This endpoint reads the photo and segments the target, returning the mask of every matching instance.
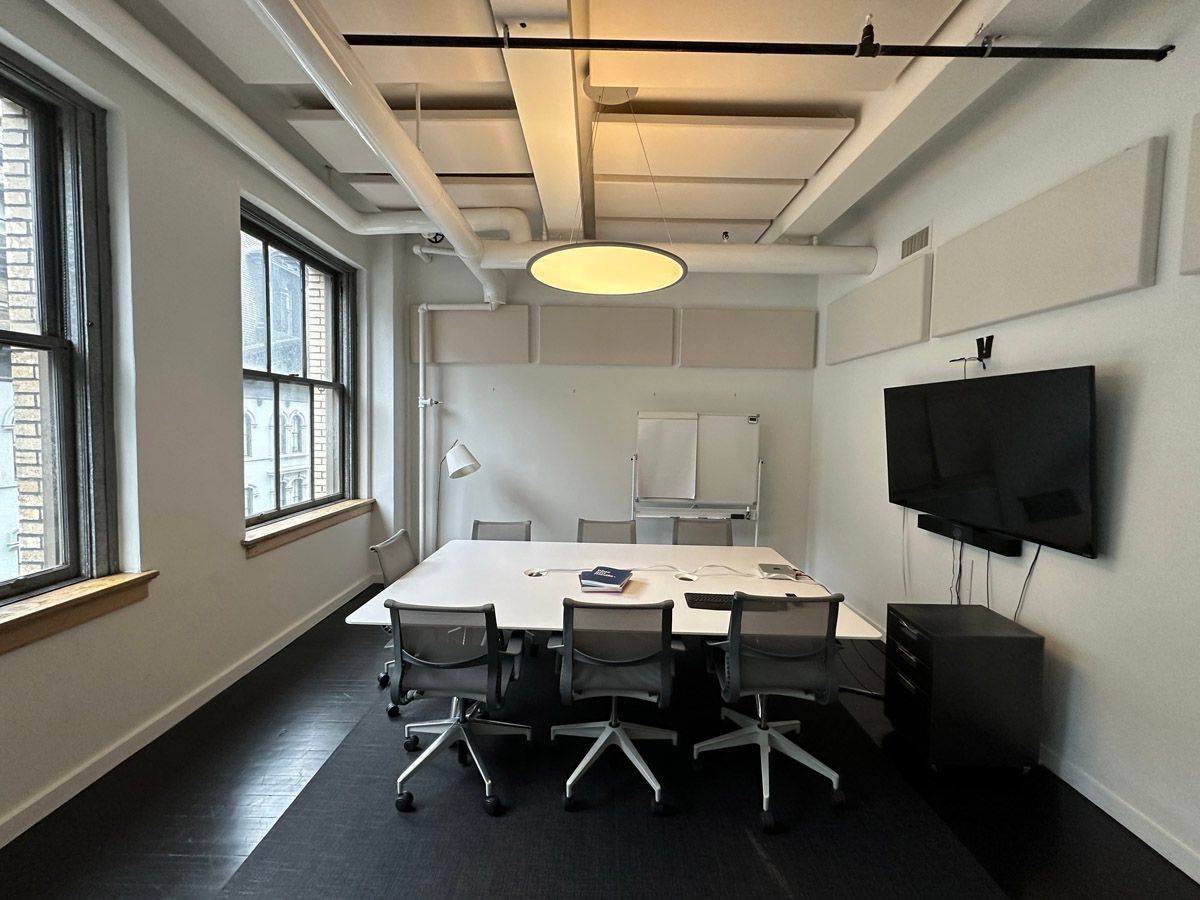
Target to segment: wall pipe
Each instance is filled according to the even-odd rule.
[[[363,63],[346,42],[324,8],[314,0],[247,0],[253,10],[288,50],[346,122],[350,124],[398,182],[406,188],[421,209],[457,250],[462,261],[481,283],[487,303],[503,303],[507,286],[502,276],[482,268],[483,243],[391,110]]]
[[[127,11],[112,0],[46,0],[55,9],[153,83],[347,231],[362,235],[433,233],[441,230],[426,214],[415,211],[364,213],[355,209],[242,110],[169,49]],[[513,241],[527,241],[532,237],[528,218],[520,209],[468,209],[462,214],[476,231],[505,231]]]
[[[786,245],[776,244],[648,243],[647,245],[669,251],[681,257],[687,264],[689,273],[789,274],[871,274],[877,261],[877,249],[869,246]],[[484,241],[485,250],[481,265],[486,269],[520,270],[526,268],[530,258],[537,253],[568,243],[564,241],[540,241],[521,244],[499,241]],[[430,248],[421,248],[428,253]]]

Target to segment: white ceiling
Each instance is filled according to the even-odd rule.
[[[551,237],[582,231],[582,218],[594,217],[597,237],[664,240],[660,203],[676,240],[753,242],[852,132],[866,99],[887,93],[908,60],[622,52],[518,51],[358,47],[358,52],[410,136],[417,137],[415,84],[421,84],[420,148],[455,200],[465,207],[516,206],[543,220]],[[956,0],[617,0],[324,0],[327,10],[345,32],[494,36],[505,24],[526,36],[568,35],[596,37],[856,43],[867,11],[872,13],[880,42],[926,43],[959,4]],[[369,202],[381,208],[410,209],[413,201],[366,145],[317,92],[285,49],[269,34],[244,0],[156,0],[244,82],[296,104],[279,115]],[[579,82],[585,72],[592,85],[637,88],[631,105],[609,107],[597,117]]]

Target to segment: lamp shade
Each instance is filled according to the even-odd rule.
[[[536,254],[529,260],[528,271],[539,282],[564,291],[595,295],[631,295],[661,290],[680,282],[687,273],[687,266],[681,258],[665,250],[647,245],[615,242],[576,242],[552,248]]]
[[[480,468],[480,464],[466,446],[457,442],[450,449],[445,458],[448,472],[451,479],[461,478],[471,474]]]

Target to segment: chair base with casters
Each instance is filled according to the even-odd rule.
[[[700,754],[709,751],[747,745],[757,745],[759,751],[762,787],[762,802],[761,821],[764,832],[775,831],[776,823],[770,805],[770,780],[769,767],[771,750],[775,750],[830,780],[833,789],[831,799],[835,807],[845,806],[846,799],[841,787],[840,775],[793,742],[785,735],[799,732],[801,722],[797,720],[768,721],[766,698],[762,695],[755,695],[758,720],[727,707],[721,708],[722,717],[741,727],[735,731],[696,743],[693,748],[693,760],[698,763]]]
[[[578,807],[573,792],[576,784],[610,745],[618,747],[633,764],[654,791],[653,812],[660,815],[666,811],[661,785],[633,742],[637,740],[669,740],[675,747],[678,737],[677,732],[639,724],[620,722],[617,710],[617,698],[613,696],[609,721],[559,725],[551,727],[551,741],[560,736],[591,737],[595,739],[582,761],[567,779],[563,801],[564,809],[571,812]]]
[[[449,719],[405,724],[405,749],[414,753],[419,747],[420,735],[437,735],[432,743],[402,773],[397,780],[395,805],[400,812],[407,812],[413,810],[413,794],[405,789],[405,785],[419,769],[448,747],[458,744],[459,762],[463,764],[472,761],[483,780],[485,789],[484,808],[489,815],[498,815],[504,810],[494,790],[494,783],[472,739],[482,735],[523,735],[527,742],[532,741],[532,730],[529,726],[481,718],[485,708],[483,703],[465,703],[461,698],[453,698]]]

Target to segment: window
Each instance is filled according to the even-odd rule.
[[[67,582],[104,575],[115,570],[115,504],[111,496],[111,387],[102,352],[109,332],[106,292],[105,194],[102,177],[105,142],[102,111],[20,59],[0,49],[0,409],[13,408],[0,437],[3,471],[0,475],[0,527],[8,537],[0,551],[0,604]]]
[[[353,496],[351,425],[353,270],[251,207],[243,206],[241,245],[241,299],[243,359],[243,415],[247,525],[254,524]]]
[[[252,416],[248,411],[244,411],[243,418],[243,428],[244,456],[247,460],[253,457],[253,435],[254,421]]]

